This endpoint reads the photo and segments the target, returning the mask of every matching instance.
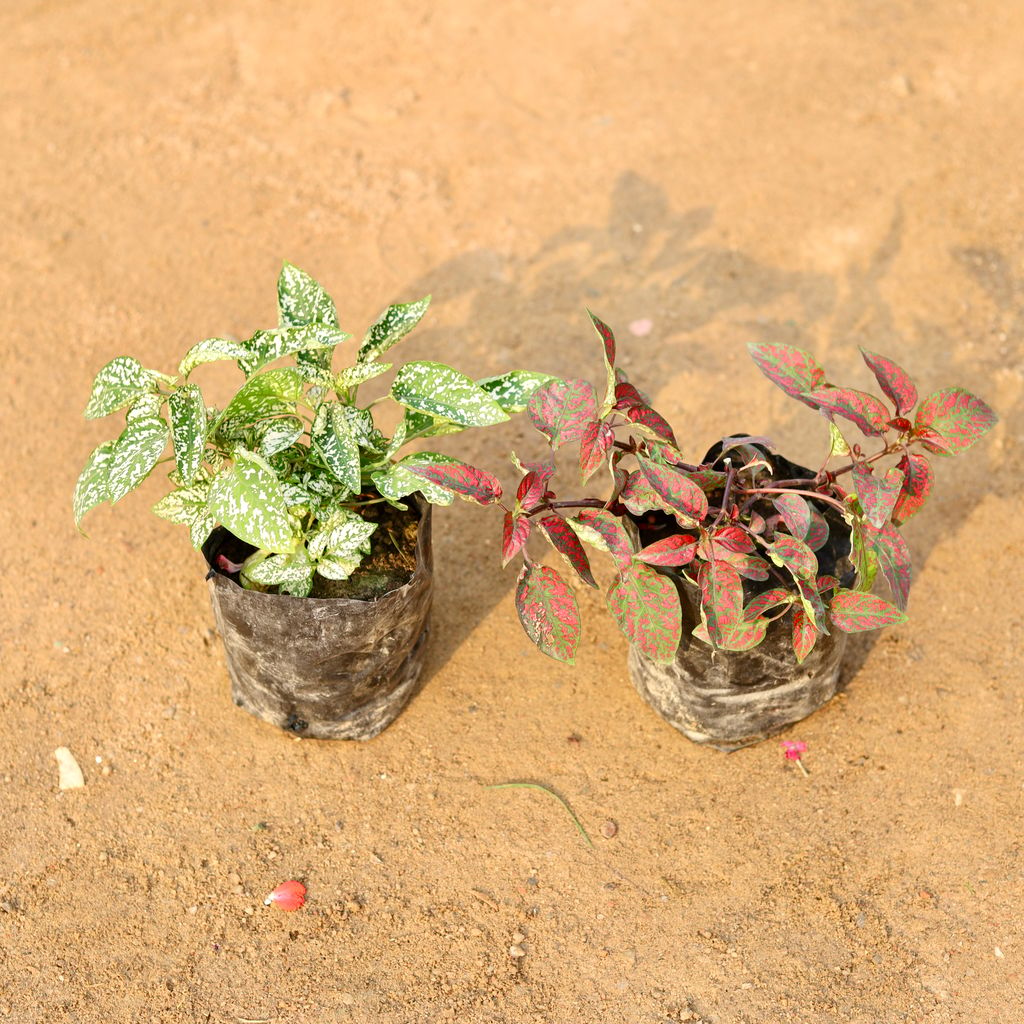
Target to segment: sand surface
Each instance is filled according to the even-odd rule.
[[[1024,1020],[1024,747],[1019,570],[1024,313],[1024,60],[1024,6],[990,0],[925,4],[911,0],[475,3],[10,0],[0,10],[2,434],[0,525],[7,543],[0,593],[0,1018],[17,1024],[429,1022],[480,1024],[901,1024]],[[941,462],[933,507],[905,530],[917,561],[910,622],[854,647],[843,696],[787,734],[807,743],[808,779],[786,764],[775,741],[727,756],[689,743],[640,702],[625,673],[626,646],[593,595],[581,595],[586,633],[575,669],[534,654],[514,617],[513,572],[498,565],[499,516],[461,504],[436,516],[437,601],[425,689],[387,733],[365,745],[294,740],[234,708],[198,559],[183,530],[150,515],[164,480],[89,516],[89,540],[74,532],[69,497],[88,451],[120,428],[81,417],[95,370],[120,353],[169,372],[192,342],[214,334],[246,335],[273,322],[275,276],[284,258],[315,273],[335,296],[345,329],[360,333],[387,302],[434,294],[430,318],[401,354],[447,359],[477,378],[516,365],[598,380],[603,370],[585,305],[618,328],[626,367],[674,423],[685,452],[696,457],[725,432],[769,433],[793,459],[815,459],[825,439],[822,421],[772,388],[745,356],[745,341],[771,338],[809,347],[837,380],[868,385],[857,345],[892,354],[929,390],[959,383],[987,397],[1003,422],[969,457]],[[505,474],[504,451],[541,452],[519,420],[449,448]],[[545,783],[569,800],[596,844],[589,850],[561,807],[542,792],[485,788],[514,778]],[[291,915],[261,904],[270,888],[293,876],[307,882],[309,903]],[[61,793],[53,750],[65,745],[81,763],[86,787]]]

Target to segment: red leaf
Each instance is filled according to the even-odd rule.
[[[929,436],[930,443],[925,446],[942,454],[956,455],[968,449],[999,421],[997,415],[983,400],[962,388],[947,388],[934,393],[923,399],[917,413],[915,427],[915,436],[924,436],[924,431],[932,431],[940,436],[947,450],[943,451],[940,442]]]
[[[518,578],[515,598],[517,611],[525,632],[543,653],[557,660],[573,664],[581,627],[578,606],[574,595],[558,572],[549,566],[532,564],[524,566]]]
[[[652,565],[671,567],[680,567],[689,564],[695,556],[697,548],[697,539],[691,534],[675,534],[646,546],[636,555],[637,559],[647,564]]]
[[[793,603],[796,599],[793,593],[783,588],[773,588],[754,597],[748,604],[744,612],[744,616],[748,621],[762,616],[765,612],[778,606],[786,606]]]
[[[768,554],[776,565],[785,566],[797,580],[814,580],[818,566],[817,559],[809,547],[803,542],[793,537],[781,533],[776,535],[774,542],[768,549]]]
[[[798,539],[806,540],[811,526],[812,516],[810,507],[802,496],[794,494],[780,494],[773,499],[773,505],[782,517],[791,534]]]
[[[608,590],[607,603],[610,611],[627,639],[647,657],[656,663],[667,664],[674,660],[682,635],[681,610],[678,592],[672,581],[641,564],[636,564],[622,574]]]
[[[826,376],[824,371],[808,352],[795,347],[781,344],[749,343],[748,350],[763,374],[790,396],[814,407],[806,393],[822,387],[826,384]]]
[[[873,536],[875,552],[878,558],[878,565],[892,592],[897,606],[902,611],[906,611],[911,584],[911,557],[909,548],[898,530],[892,524],[887,524]]]
[[[889,414],[885,406],[875,397],[867,393],[853,389],[829,386],[808,393],[805,397],[833,414],[839,415],[851,421],[864,433],[871,436],[879,436],[883,434],[887,426]]]
[[[566,443],[580,440],[585,426],[597,418],[597,399],[593,387],[583,379],[554,380],[536,390],[529,400],[528,413],[533,424],[546,437],[553,448],[557,448]]]
[[[619,411],[623,411],[633,407],[647,407],[649,403],[641,393],[631,384],[621,380],[616,386],[615,391],[616,404],[614,408]]]
[[[892,522],[900,526],[920,510],[931,491],[934,474],[928,459],[922,455],[914,453],[905,456],[899,463],[899,468],[905,475],[903,486],[892,513]]]
[[[523,477],[518,487],[516,498],[518,507],[523,510],[529,511],[533,509],[543,500],[546,488],[547,481],[551,474],[544,476],[535,470],[530,470]]]
[[[850,633],[863,631],[900,623],[906,621],[906,615],[892,604],[872,594],[841,589],[832,600],[830,614],[833,624],[842,631]]]
[[[702,595],[701,606],[708,634],[714,646],[721,647],[725,645],[731,632],[738,626],[745,624],[742,585],[739,574],[733,567],[722,561],[710,561],[701,564],[698,580]]]
[[[918,394],[916,387],[907,373],[896,363],[884,356],[861,348],[862,357],[874,374],[883,392],[892,402],[898,416],[902,416],[909,412],[917,402]]]
[[[618,519],[608,511],[596,509],[584,509],[567,522],[583,542],[610,553],[619,569],[627,569],[633,562],[633,546],[628,535]]]
[[[584,484],[602,464],[606,453],[613,446],[615,439],[614,431],[605,421],[593,421],[584,428],[580,441],[580,470]]]
[[[804,661],[813,648],[818,635],[818,631],[813,622],[802,608],[793,609],[792,638],[794,652],[799,665]]]
[[[675,447],[677,443],[671,427],[665,419],[653,409],[645,405],[632,405],[625,410],[626,417],[633,423],[648,430],[657,437],[669,443]]]
[[[901,470],[892,468],[881,478],[874,474],[869,466],[863,463],[855,463],[852,472],[855,491],[866,519],[877,528],[881,528],[887,521],[897,501],[904,482],[904,476]]]
[[[453,491],[461,497],[482,505],[488,505],[500,499],[502,492],[501,484],[494,475],[461,462],[426,465],[409,465],[405,467],[409,472]]]
[[[582,580],[590,586],[596,588],[597,584],[591,570],[588,557],[578,537],[565,520],[557,515],[549,515],[540,520],[541,526],[555,550],[564,557]]]
[[[641,471],[653,490],[684,525],[696,525],[707,515],[708,505],[706,494],[684,473],[671,467],[653,462],[642,456],[637,457]]]
[[[503,568],[523,548],[531,532],[531,521],[528,517],[515,514],[510,511],[505,513],[504,519],[502,544]]]
[[[705,469],[701,469],[689,474],[689,478],[703,491],[707,494],[724,489],[726,481],[726,474],[717,470]]]
[[[750,553],[755,550],[755,545],[746,531],[739,527],[731,525],[727,525],[718,529],[714,532],[712,541],[714,549],[721,549],[721,553],[717,551],[711,557],[715,558],[724,557],[725,552]]]
[[[753,554],[719,550],[717,557],[733,566],[743,577],[756,581],[762,581],[767,580],[769,576],[768,565],[764,560]]]

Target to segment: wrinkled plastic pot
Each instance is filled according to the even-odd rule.
[[[633,647],[629,655],[629,672],[636,690],[665,720],[693,741],[728,752],[755,744],[778,733],[824,706],[839,690],[841,663],[848,636],[837,630],[819,637],[810,655],[799,665],[792,649],[792,610],[772,623],[760,645],[747,652],[716,652],[690,634],[700,620],[699,591],[676,570],[658,567],[658,571],[675,582],[682,606],[683,639],[674,662],[664,666],[654,663]],[[819,573],[837,576],[846,586],[852,578],[848,527],[836,512],[818,505],[830,528],[830,538],[818,553]],[[813,475],[812,471],[774,455],[777,470],[783,469],[787,476]],[[744,579],[745,600],[773,584],[756,585]]]
[[[201,549],[210,568],[208,582],[218,630],[224,643],[234,702],[253,714],[297,735],[325,739],[371,739],[394,721],[419,688],[428,635],[433,579],[430,505],[419,507],[415,571],[409,583],[372,601],[343,598],[301,598],[244,590],[234,579],[213,569],[219,552],[238,560],[238,540],[219,527]]]

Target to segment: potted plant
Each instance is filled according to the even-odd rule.
[[[457,491],[414,474],[414,468],[447,465],[461,482],[453,457],[432,451],[402,452],[412,442],[500,422],[524,408],[532,392],[551,378],[520,370],[475,382],[444,363],[411,361],[397,369],[387,395],[370,402],[360,401],[359,387],[393,369],[383,358],[422,319],[430,299],[391,306],[373,323],[343,370],[333,368],[333,352],[350,337],[340,329],[334,303],[319,284],[300,269],[285,263],[278,282],[279,325],[243,340],[208,338],[187,350],[175,377],[145,368],[136,359],[122,355],[100,369],[84,414],[91,419],[125,410],[123,432],[93,450],[77,482],[73,502],[76,523],[102,501],[115,503],[141,484],[160,463],[169,463],[171,490],[153,508],[157,515],[188,527],[193,546],[206,556],[212,604],[226,650],[235,703],[302,736],[366,739],[376,735],[397,716],[417,688],[428,628],[432,579],[430,506],[451,504]],[[235,361],[244,378],[224,408],[209,407],[192,375],[198,367],[217,360]],[[377,414],[390,403],[397,425],[389,436],[379,428]]]
[[[692,739],[729,750],[759,741],[811,713],[834,696],[846,634],[903,622],[910,588],[910,552],[898,528],[920,510],[932,488],[931,456],[950,457],[968,449],[998,421],[983,400],[960,388],[945,388],[921,399],[905,370],[884,356],[861,350],[885,398],[833,384],[810,354],[793,346],[751,343],[749,350],[760,370],[782,390],[823,417],[829,438],[820,469],[806,469],[777,454],[769,439],[742,434],[721,438],[697,464],[684,461],[671,427],[616,365],[616,343],[609,326],[590,314],[603,345],[605,380],[600,391],[584,380],[551,380],[529,398],[528,415],[551,449],[540,462],[513,460],[521,475],[514,504],[503,505],[503,562],[522,557],[515,602],[524,630],[544,654],[572,663],[580,635],[580,615],[572,587],[558,570],[537,560],[527,549],[530,538],[541,537],[567,562],[574,582],[597,587],[586,549],[608,553],[615,568],[606,593],[607,608],[631,644],[629,669],[637,689],[668,721]],[[578,470],[584,485],[602,467],[608,482],[596,496],[560,499],[552,489],[556,453],[571,443],[578,448]],[[486,504],[498,499],[463,485],[467,468],[433,464],[412,470],[424,479]],[[888,584],[889,600],[873,592],[879,580]]]

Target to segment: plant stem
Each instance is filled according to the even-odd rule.
[[[728,504],[732,487],[736,475],[731,458],[727,457],[724,460],[727,471],[727,476],[721,506],[717,516],[712,525],[712,529],[718,526],[727,513]]]
[[[529,516],[535,515],[539,512],[563,508],[595,508],[604,509],[607,507],[607,503],[599,499],[579,499],[578,500],[548,501],[523,514]]]
[[[535,789],[548,794],[560,803],[570,816],[589,847],[593,848],[594,844],[578,817],[573,811],[567,801],[551,789],[539,783],[523,781],[513,781],[486,786],[489,789],[522,788]]]
[[[776,493],[798,494],[830,504],[841,512],[845,512],[846,508],[841,502],[834,498],[814,491],[779,487],[771,488],[753,488],[742,491],[746,495],[756,495]]]

